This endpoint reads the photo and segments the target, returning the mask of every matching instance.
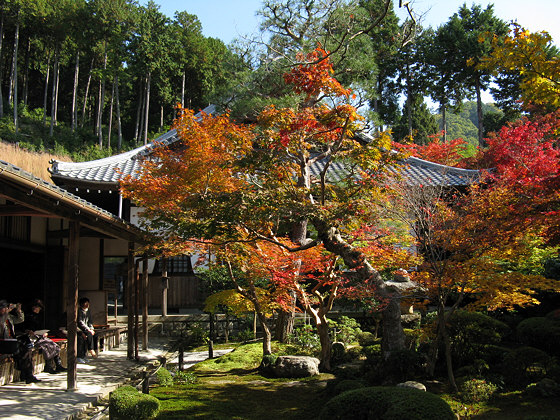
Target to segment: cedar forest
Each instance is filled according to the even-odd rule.
[[[329,314],[338,304],[381,316],[382,360],[412,347],[401,325],[401,302],[407,301],[436,315],[417,340],[417,348],[424,344],[428,370],[433,376],[440,360],[452,388],[458,390],[455,372],[469,363],[457,356],[460,339],[452,320],[466,309],[498,315],[557,299],[560,283],[553,267],[558,262],[560,157],[558,153],[560,54],[546,33],[532,33],[495,17],[492,7],[464,6],[437,29],[420,27],[411,9],[408,20],[399,23],[390,0],[334,1],[264,0],[260,15],[266,38],[242,41],[230,47],[203,35],[197,17],[181,11],[170,21],[152,1],[145,7],[126,0],[54,1],[20,1],[2,2],[0,78],[4,107],[17,139],[22,116],[41,113],[45,145],[53,145],[62,126],[70,128],[73,141],[86,142],[89,138],[100,155],[140,144],[172,123],[181,139],[169,147],[156,147],[137,176],[122,180],[122,193],[142,208],[154,240],[147,251],[158,256],[213,251],[210,266],[223,271],[230,288],[211,296],[206,310],[213,311],[222,303],[237,313],[254,310],[263,331],[263,356],[272,354],[270,313],[307,312],[319,336],[321,368],[329,372],[333,368]],[[412,155],[442,164],[480,170],[480,179],[466,191],[406,183],[393,174],[405,157]],[[465,99],[476,99],[477,144],[441,132],[423,101],[426,96],[439,104],[441,125],[447,128],[449,115],[460,111]],[[485,114],[480,91],[491,89],[498,108]],[[403,273],[419,286],[413,291],[394,285],[393,275]],[[218,105],[220,113],[195,115],[209,101]],[[343,164],[346,172],[335,180],[331,173],[334,163]],[[364,131],[372,134],[366,142],[359,134]],[[5,52],[13,40],[13,57]],[[118,140],[111,140],[111,132],[116,129]]]

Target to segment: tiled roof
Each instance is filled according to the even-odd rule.
[[[169,145],[178,139],[176,130],[173,129],[159,137],[150,143],[124,153],[96,160],[76,163],[53,160],[49,169],[51,176],[55,182],[60,180],[63,184],[65,180],[72,180],[98,184],[116,184],[121,177],[136,174],[140,167],[140,158],[149,153],[152,148],[157,144]],[[213,104],[201,111],[207,114],[215,114],[216,108]]]
[[[65,189],[61,188],[38,177],[8,162],[0,160],[0,174],[5,171],[12,174],[16,175],[23,180],[31,181],[36,187],[41,187],[58,197],[67,199],[82,207],[90,209],[90,210],[104,215],[117,221],[125,222],[110,212],[95,205],[69,192]]]
[[[457,168],[439,164],[414,157],[410,157],[388,168],[390,173],[401,176],[404,181],[412,185],[457,187],[470,185],[478,179],[480,175],[479,171]],[[347,178],[350,174],[351,167],[343,162],[332,162],[327,173],[327,181],[334,183],[339,182]],[[311,168],[311,173],[314,177],[319,178],[321,171],[324,169],[325,161],[317,161]],[[359,178],[357,174],[354,177]]]
[[[51,162],[53,166],[49,169],[54,180],[63,183],[70,181],[100,185],[104,184],[108,186],[115,185],[122,176],[130,175],[134,176],[140,168],[141,157],[145,156],[157,144],[171,144],[178,139],[176,130],[171,130],[149,144],[121,154],[93,161],[77,163],[56,161]],[[401,174],[406,181],[413,184],[432,185],[465,186],[470,184],[479,178],[479,172],[475,170],[468,170],[442,165],[413,157],[409,157],[400,164],[389,168],[391,172]],[[350,169],[348,165],[343,162],[332,162],[328,172],[328,181],[336,182],[348,177]],[[318,177],[324,167],[325,161],[318,161],[311,168],[312,175]],[[210,114],[215,111],[211,106],[202,111]],[[368,142],[368,135],[362,135],[360,140]]]

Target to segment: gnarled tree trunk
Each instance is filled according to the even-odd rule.
[[[360,276],[363,281],[367,281],[376,286],[376,291],[377,295],[385,304],[382,314],[382,326],[383,330],[382,345],[382,352],[386,359],[391,353],[405,348],[404,338],[404,334],[401,322],[401,313],[400,306],[401,294],[397,289],[391,288],[386,285],[381,276],[369,263],[362,252],[357,250],[345,241],[335,227],[328,226],[323,220],[315,219],[312,222],[318,233],[318,237],[322,242],[325,248],[330,252],[341,257],[348,268],[355,270],[356,274]]]

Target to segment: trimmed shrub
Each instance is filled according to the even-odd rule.
[[[367,385],[364,381],[353,379],[346,379],[337,383],[334,387],[334,395],[338,395],[344,392],[356,389],[363,388]]]
[[[374,334],[370,332],[361,332],[356,337],[359,344],[363,347],[374,345],[379,342],[379,340],[375,338]]]
[[[500,343],[504,337],[511,332],[510,328],[504,323],[482,313],[465,311],[457,311],[449,318],[449,334],[451,341],[453,358],[457,367],[472,364],[475,359],[483,359],[486,346]]]
[[[423,359],[416,351],[404,349],[404,350],[393,351],[389,356],[383,366],[386,375],[393,379],[394,381],[399,382],[405,381],[415,377],[422,371],[422,365]]]
[[[560,321],[555,320],[552,316],[550,317],[535,317],[526,319],[519,323],[517,327],[517,336],[520,342],[526,345],[538,348],[547,352],[552,355],[560,356],[560,348],[558,344],[560,341]]]
[[[110,396],[109,407],[109,411],[111,419],[116,420],[126,420],[133,419],[137,420],[150,419],[156,417],[159,411],[160,403],[158,399],[150,395],[141,393],[131,386],[123,386],[112,392]]]
[[[356,319],[345,316],[341,316],[336,324],[332,321],[333,326],[337,329],[336,340],[340,341],[347,345],[348,345],[356,341],[358,336],[362,331],[360,325]]]
[[[341,419],[350,420],[431,420],[435,419],[442,420],[456,420],[455,415],[447,403],[436,395],[411,388],[393,387],[367,387],[344,392],[328,401],[320,413],[320,420],[327,420]]]
[[[351,347],[346,350],[346,357],[348,361],[356,360],[360,359],[363,353],[363,348],[360,346],[354,346],[356,347]]]
[[[554,360],[545,352],[537,348],[525,346],[512,350],[504,359],[502,367],[505,378],[510,385],[524,386],[532,382],[535,382],[545,377],[549,368],[553,366]]]

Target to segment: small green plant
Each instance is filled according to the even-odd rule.
[[[463,383],[461,386],[459,395],[461,400],[466,403],[478,403],[485,402],[489,401],[498,388],[497,386],[491,383],[481,379],[470,379]]]
[[[234,340],[240,342],[247,342],[253,339],[254,339],[254,332],[250,329],[247,329],[240,331],[234,336]]]
[[[173,377],[169,371],[165,368],[164,369],[163,367],[158,370],[156,374],[158,381],[158,383],[162,386],[169,386],[173,385]]]
[[[158,399],[150,395],[141,393],[132,386],[125,386],[119,388],[111,393],[109,401],[109,408],[110,418],[116,420],[126,420],[133,419],[137,420],[150,419],[156,417],[160,408],[160,403]]]
[[[330,321],[336,329],[336,335],[335,340],[342,342],[348,345],[356,341],[359,335],[362,331],[358,322],[353,318],[345,316],[341,316],[337,322]]]
[[[319,336],[315,333],[311,325],[306,324],[301,327],[295,328],[294,331],[288,338],[289,343],[294,344],[298,346],[304,350],[313,350],[319,348],[320,344]]]
[[[189,385],[197,382],[197,378],[196,375],[191,372],[185,371],[176,371],[173,377],[173,384]]]

